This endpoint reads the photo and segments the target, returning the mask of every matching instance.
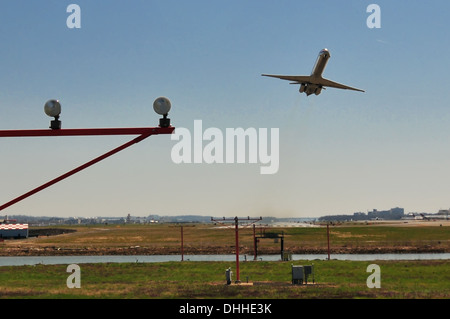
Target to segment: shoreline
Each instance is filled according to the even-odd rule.
[[[111,226],[101,225],[92,227],[75,227],[35,228],[30,231],[31,236],[25,239],[15,239],[0,240],[0,256],[61,256],[162,255],[181,255],[180,230],[172,225],[161,225],[151,226],[133,225]],[[332,226],[330,233],[330,254],[403,254],[426,253],[450,253],[450,224],[431,222],[397,223],[381,221],[370,225],[348,225]],[[235,254],[236,247],[232,232],[201,224],[195,228],[184,233],[184,255],[214,255]],[[303,229],[281,228],[265,228],[269,235],[273,232],[283,232],[285,239],[283,243],[284,252],[291,254],[328,254],[326,229],[307,228]],[[258,255],[281,255],[280,241],[267,235],[259,244],[259,235],[257,251]],[[254,237],[250,229],[240,234],[239,254],[254,256]],[[387,225],[395,228],[386,229]]]
[[[10,247],[0,249],[0,257],[29,256],[106,256],[125,255],[129,256],[138,255],[181,255],[180,248],[166,247],[161,248],[147,247],[110,247],[98,248],[92,247],[80,248],[44,247],[28,248]],[[440,253],[450,253],[448,250],[439,248],[421,247],[390,247],[356,248],[337,247],[330,249],[330,254],[389,254]],[[235,250],[224,247],[206,247],[208,248],[193,249],[185,248],[184,255],[212,255],[235,254]],[[329,250],[321,248],[314,248],[312,249],[288,249],[284,253],[295,254],[327,254]],[[282,253],[278,250],[270,249],[258,250],[258,255],[278,255]],[[242,248],[239,253],[242,255],[252,255],[255,253],[250,249]]]

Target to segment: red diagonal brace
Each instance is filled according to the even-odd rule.
[[[74,136],[97,135],[126,135],[141,134],[138,137],[120,146],[115,149],[100,156],[85,164],[80,166],[69,172],[60,176],[45,184],[32,190],[25,194],[14,199],[0,207],[0,211],[1,211],[37,193],[73,175],[109,157],[145,139],[152,135],[165,134],[172,134],[175,128],[171,127],[165,128],[158,127],[156,128],[138,128],[100,129],[82,129],[50,130],[29,130],[7,131],[0,131],[0,137],[4,137],[55,136]]]

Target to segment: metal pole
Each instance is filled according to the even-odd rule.
[[[255,231],[256,226],[257,225],[253,224],[253,232],[254,248],[254,259],[256,262],[257,258],[257,245],[256,230]]]
[[[236,274],[237,280],[236,278],[236,283],[240,283],[239,259],[239,237],[238,233],[239,223],[239,219],[236,215],[236,217],[232,219],[226,219],[224,216],[223,219],[217,220],[211,217],[211,221],[218,222],[234,221],[235,227],[235,234],[236,248],[235,246],[236,252]],[[259,219],[250,219],[250,217],[249,216],[246,220],[253,223],[262,220],[261,216]]]
[[[239,248],[238,223],[238,217],[235,217],[235,228],[236,246],[236,282],[239,283],[240,281],[239,262]]]
[[[181,253],[182,257],[181,261],[184,261],[184,247],[183,232],[183,226],[181,226]]]
[[[327,236],[328,252],[328,260],[330,260],[330,245],[329,230],[329,225],[327,222]]]
[[[184,228],[187,227],[195,227],[195,225],[178,225],[174,226],[169,226],[169,228],[180,228],[181,246],[181,262],[185,261],[184,260]]]

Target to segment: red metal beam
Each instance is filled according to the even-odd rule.
[[[0,207],[0,211],[1,211],[37,193],[73,175],[109,157],[147,138],[152,135],[167,134],[172,134],[175,128],[171,127],[165,128],[158,127],[154,128],[124,128],[102,129],[82,129],[48,130],[26,130],[4,131],[0,131],[0,137],[26,137],[49,136],[75,136],[98,135],[130,135],[139,134],[139,136],[132,140],[94,159],[87,163],[76,168],[71,171],[56,178],[47,183],[44,184],[8,202]]]
[[[147,134],[151,133],[151,135],[165,134],[172,134],[175,128],[173,127],[146,127],[144,128],[102,128],[80,129],[65,129],[53,130],[49,129],[43,130],[0,130],[0,137],[41,137],[64,136],[89,136],[112,135],[140,135]]]

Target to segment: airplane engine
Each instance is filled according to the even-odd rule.
[[[315,91],[315,95],[319,95],[321,93],[322,89],[321,87],[317,88]]]
[[[301,93],[305,92],[307,88],[308,87],[304,84],[301,84],[299,91]]]

